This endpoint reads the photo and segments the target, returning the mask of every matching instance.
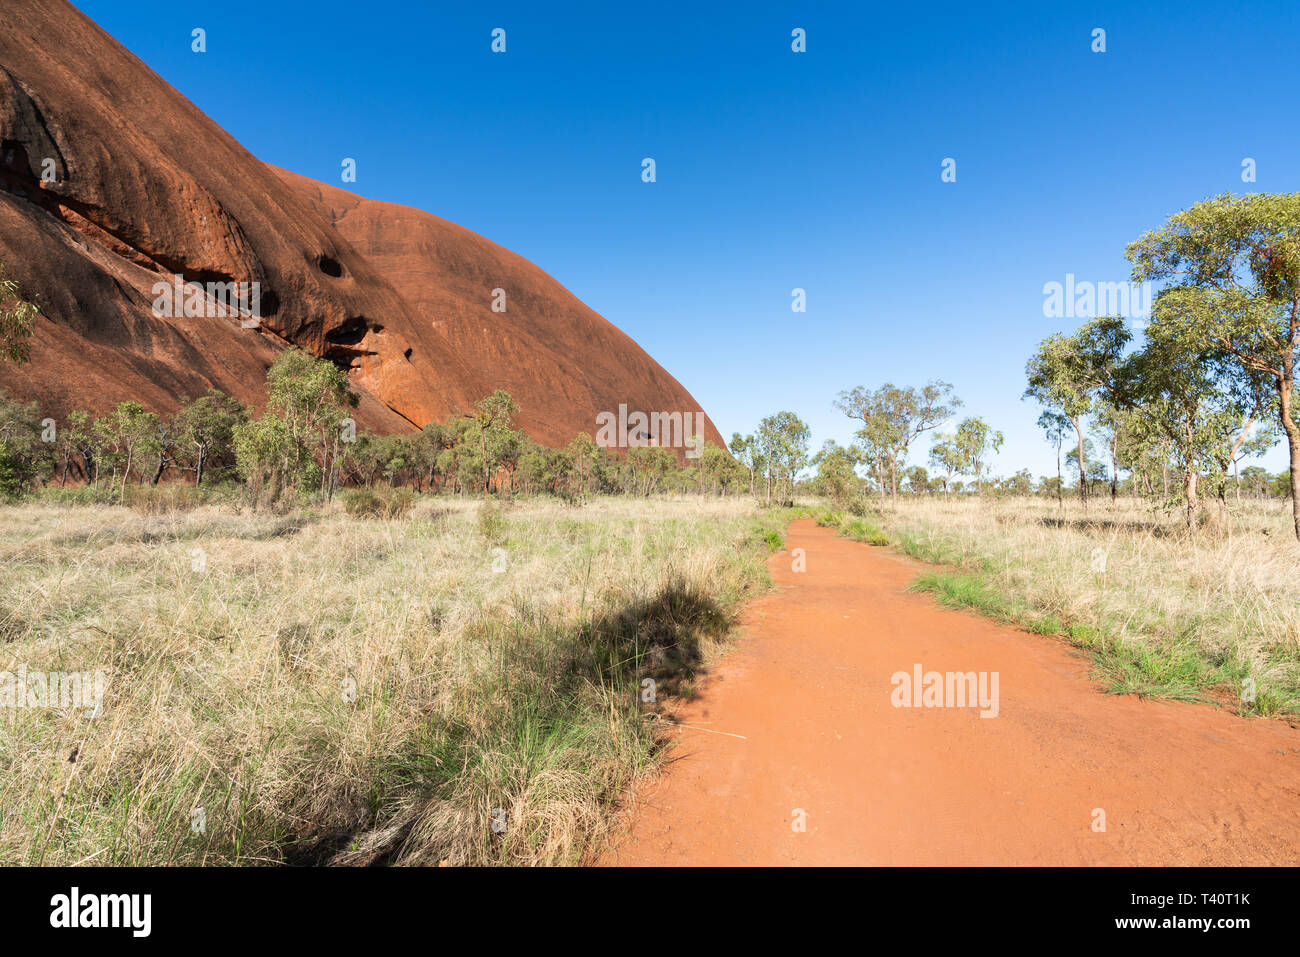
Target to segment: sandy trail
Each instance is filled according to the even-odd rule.
[[[793,573],[790,553],[775,554],[768,564],[779,589],[748,606],[740,646],[713,670],[699,698],[679,708],[680,740],[666,773],[637,798],[629,826],[601,860],[613,865],[1018,864],[1295,864],[1300,861],[1300,731],[1278,721],[1243,718],[1205,706],[1104,695],[1088,681],[1089,662],[1061,643],[938,607],[928,597],[904,592],[923,566],[902,557],[841,538],[807,519],[791,525],[786,548],[806,550],[806,572]],[[999,715],[985,719],[973,708],[895,708],[891,676],[919,663],[928,671],[999,672]],[[1105,832],[1093,831],[1095,808],[1105,811]],[[796,808],[806,812],[806,831],[792,828]]]

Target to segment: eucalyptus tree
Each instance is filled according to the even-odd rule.
[[[1116,397],[1163,434],[1169,444],[1183,479],[1183,496],[1188,524],[1192,523],[1200,506],[1199,479],[1207,470],[1220,485],[1225,481],[1229,464],[1249,424],[1267,411],[1272,398],[1258,374],[1236,375],[1221,353],[1200,337],[1187,335],[1187,330],[1206,320],[1206,302],[1178,295],[1177,290],[1162,290],[1154,304],[1144,347],[1128,359]]]
[[[349,411],[359,405],[359,396],[351,390],[347,374],[331,362],[316,357],[297,347],[291,347],[278,357],[267,373],[268,398],[266,414],[279,416],[284,422],[284,434],[289,437],[292,460],[292,481],[305,484],[319,479],[320,492],[332,497],[337,481],[343,449],[345,426]],[[269,428],[261,434],[264,439],[277,433],[277,429]]]
[[[955,443],[961,454],[964,467],[962,471],[975,476],[978,493],[982,493],[982,473],[989,457],[997,452],[1003,443],[1004,437],[1000,431],[993,430],[990,425],[977,416],[964,419],[958,426],[954,438]]]
[[[807,425],[792,412],[782,411],[761,420],[757,432],[757,441],[768,468],[768,501],[770,501],[774,481],[779,495],[783,486],[787,492],[783,502],[792,503],[795,476],[806,464],[811,431]]]
[[[126,485],[132,472],[138,470],[140,461],[151,453],[160,450],[159,430],[160,418],[136,402],[124,401],[117,404],[111,412],[95,420],[93,427],[100,459],[107,460],[115,469],[122,468],[122,478],[119,494],[119,502],[124,500]]]
[[[1170,307],[1177,301],[1185,306],[1170,317],[1171,333],[1192,350],[1217,353],[1238,378],[1264,377],[1277,401],[1273,411],[1289,445],[1289,475],[1293,490],[1300,479],[1300,425],[1296,421],[1294,397],[1296,359],[1300,344],[1300,193],[1276,194],[1257,193],[1240,196],[1225,194],[1200,202],[1170,217],[1161,228],[1147,232],[1126,249],[1134,280],[1167,283],[1159,298]],[[1292,494],[1293,530],[1300,541],[1300,497]]]
[[[875,390],[868,390],[860,386],[840,393],[834,405],[846,415],[863,423],[859,430],[863,443],[884,466],[888,474],[888,484],[893,498],[897,498],[899,475],[904,467],[910,446],[922,433],[936,428],[949,419],[963,403],[953,393],[953,387],[946,382],[935,380],[921,388],[901,387],[888,383]]]
[[[963,468],[963,455],[952,434],[937,433],[934,438],[934,443],[929,454],[929,460],[932,467],[942,473],[939,477],[944,494],[948,494],[954,474],[960,474]]]
[[[212,460],[230,454],[233,449],[234,429],[247,419],[247,411],[238,400],[212,388],[179,411],[173,424],[176,455],[196,476],[195,486],[200,486]]]
[[[1063,413],[1045,410],[1040,414],[1037,424],[1045,433],[1047,439],[1054,447],[1056,451],[1057,469],[1057,482],[1055,488],[1058,505],[1058,509],[1063,508],[1063,483],[1061,459],[1062,455],[1062,448],[1066,435],[1067,430],[1071,427],[1071,420]]]
[[[729,450],[738,462],[747,469],[749,477],[750,494],[755,496],[755,475],[764,471],[765,465],[759,444],[752,434],[743,436],[738,432],[734,432],[728,446]]]
[[[817,468],[816,485],[820,492],[830,498],[836,507],[843,507],[856,493],[861,482],[854,469],[860,463],[860,455],[857,449],[840,445],[832,439],[825,442],[822,449],[811,459],[810,464]]]
[[[1126,348],[1131,337],[1121,317],[1099,317],[1086,323],[1071,335],[1057,333],[1042,341],[1026,366],[1028,385],[1023,397],[1035,399],[1049,411],[1067,418],[1075,430],[1081,501],[1086,505],[1087,491],[1084,419],[1094,410],[1100,395],[1118,392],[1118,382]]]
[[[476,403],[477,411],[470,434],[471,440],[478,445],[484,485],[484,498],[488,498],[492,474],[504,465],[512,465],[517,451],[518,438],[511,428],[514,415],[518,414],[519,406],[507,391],[499,389]]]

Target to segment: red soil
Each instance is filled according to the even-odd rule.
[[[806,549],[807,571],[794,574],[790,553],[775,554],[768,565],[780,589],[749,606],[741,646],[714,669],[701,696],[679,709],[680,744],[665,775],[637,798],[629,827],[601,861],[613,865],[842,864],[929,865],[1227,865],[1300,863],[1300,730],[1277,721],[1243,718],[1205,706],[1104,695],[1088,681],[1089,662],[1063,644],[935,605],[928,597],[904,591],[923,566],[883,549],[872,549],[801,519],[790,527],[787,547]],[[890,676],[918,664],[931,671],[999,672],[1000,714],[982,719],[974,708],[894,708]],[[792,830],[794,809],[806,811],[806,832]],[[1093,831],[1094,809],[1105,810],[1105,833]]]

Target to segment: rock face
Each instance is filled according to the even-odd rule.
[[[0,258],[22,291],[41,305],[27,365],[0,364],[0,385],[60,420],[74,407],[101,413],[122,399],[135,399],[164,414],[211,386],[261,406],[266,368],[291,343],[345,367],[362,398],[358,422],[377,431],[405,430],[472,410],[474,401],[500,387],[510,391],[522,408],[517,422],[539,441],[554,445],[595,430],[595,415],[623,404],[646,411],[698,411],[690,394],[631,340],[531,263],[462,228],[415,209],[371,201],[265,165],[81,13],[62,0],[24,0],[0,10]],[[236,316],[157,314],[158,285],[179,274],[189,283],[258,283],[261,325],[251,329]],[[492,311],[494,289],[505,290],[506,312]],[[722,444],[716,428],[706,420],[705,439]]]
[[[506,388],[522,408],[517,422],[539,441],[549,445],[565,444],[580,431],[592,432],[598,412],[617,412],[620,402],[638,411],[697,412],[700,407],[684,388],[630,338],[584,304],[534,264],[471,231],[417,209],[369,200],[285,171],[279,173],[297,200],[320,214],[394,286],[412,308],[394,321],[392,330],[419,353],[456,357],[455,373],[447,376],[448,398],[454,408],[466,408],[495,388]],[[705,440],[724,445],[714,425],[706,420]],[[504,311],[493,311],[493,298],[503,301]]]

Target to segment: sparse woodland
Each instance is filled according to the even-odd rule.
[[[602,449],[585,433],[560,450],[540,446],[511,424],[519,408],[504,390],[483,398],[471,413],[403,435],[356,433],[346,373],[296,348],[284,352],[268,373],[266,408],[251,409],[215,390],[191,399],[169,418],[127,400],[97,418],[77,411],[51,429],[40,409],[0,395],[0,666],[106,670],[109,705],[95,722],[77,712],[13,709],[0,724],[0,861],[29,863],[572,863],[589,859],[613,828],[624,794],[657,767],[665,702],[687,695],[731,631],[741,604],[768,585],[764,564],[791,518],[809,517],[865,544],[892,545],[932,566],[914,584],[940,601],[1073,644],[1088,654],[1102,690],[1215,703],[1253,716],[1300,713],[1300,509],[1291,495],[1300,453],[1291,389],[1300,329],[1300,196],[1253,196],[1200,202],[1128,247],[1135,280],[1162,282],[1142,335],[1114,316],[1045,339],[1028,359],[1025,391],[1058,464],[1053,475],[995,470],[1003,432],[964,407],[950,383],[846,388],[833,402],[855,425],[854,441],[809,451],[810,427],[782,411],[692,460],[669,448]],[[9,282],[0,287],[5,361],[23,361],[36,310]],[[1275,475],[1250,461],[1285,439],[1292,466]]]

